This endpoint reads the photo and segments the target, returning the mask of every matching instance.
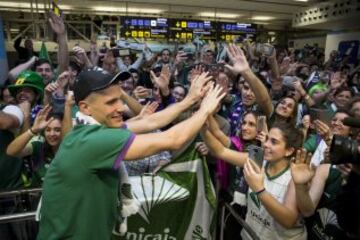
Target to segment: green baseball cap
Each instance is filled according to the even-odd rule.
[[[15,84],[9,85],[8,88],[12,96],[15,97],[18,90],[25,87],[29,87],[35,90],[36,93],[39,94],[41,99],[42,99],[44,91],[45,85],[43,81],[43,78],[37,73],[33,71],[24,71],[22,72],[21,72],[17,79],[16,78]]]

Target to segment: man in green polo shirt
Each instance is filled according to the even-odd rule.
[[[206,73],[199,76],[191,88],[188,95],[182,102],[172,105],[164,110],[138,120],[131,121],[125,124],[122,119],[124,106],[121,100],[122,92],[119,82],[119,74],[114,76],[93,70],[86,70],[79,74],[74,86],[75,99],[82,117],[82,124],[77,125],[63,140],[56,156],[47,172],[43,186],[43,199],[41,211],[40,229],[38,237],[39,240],[63,239],[81,239],[92,240],[110,239],[116,216],[116,207],[119,175],[117,170],[122,160],[140,159],[161,151],[178,149],[195,136],[205,122],[209,114],[213,112],[223,96],[220,87],[205,87],[206,82],[212,78]],[[190,118],[176,125],[165,132],[134,135],[134,133],[142,133],[163,127],[171,122],[182,112],[193,105],[204,96],[204,87],[209,90],[203,99],[199,111]]]

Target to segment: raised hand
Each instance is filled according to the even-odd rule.
[[[211,78],[212,80],[212,76],[209,76],[209,72],[204,72],[202,73],[194,79],[193,80],[190,87],[189,92],[187,96],[188,97],[197,102],[199,100],[203,97],[206,92],[205,93],[204,89],[207,83]]]
[[[202,101],[201,104],[200,110],[206,111],[209,114],[213,114],[216,110],[216,109],[219,104],[221,100],[226,94],[224,93],[222,93],[222,89],[218,84],[215,88],[211,86],[209,92],[208,90],[207,94]]]
[[[151,91],[153,90],[140,86],[139,86],[135,88],[133,92],[135,98],[138,99],[150,98],[152,97],[151,95]]]
[[[56,79],[56,83],[58,83],[60,88],[64,89],[67,85],[69,83],[70,75],[69,71],[65,71],[59,75],[57,81]]]
[[[48,117],[49,114],[52,109],[53,108],[49,105],[46,105],[43,109],[39,111],[35,119],[34,123],[32,127],[32,132],[37,133],[39,133],[48,126],[49,123],[54,119],[53,117],[49,118]]]
[[[60,87],[59,83],[55,82],[53,83],[48,84],[45,88],[45,91],[47,94],[52,93],[59,89]]]
[[[310,165],[311,157],[311,153],[307,153],[305,149],[300,149],[302,150],[297,150],[296,155],[297,156],[292,159],[291,166],[290,164],[291,170],[292,178],[295,184],[298,185],[308,184],[312,179],[315,174],[315,167],[312,165]]]
[[[165,65],[163,65],[161,71],[160,75],[158,78],[156,75],[152,70],[150,72],[152,81],[158,85],[160,89],[168,88],[170,80],[171,74],[170,70],[170,66],[167,64]]]
[[[233,44],[230,44],[230,45],[226,47],[227,53],[229,57],[231,62],[232,62],[232,66],[227,64],[224,66],[227,68],[231,71],[236,74],[240,74],[250,69],[250,68],[245,55],[243,51],[237,46]]]
[[[205,66],[198,64],[199,65],[195,65],[195,66],[190,72],[190,82],[193,83],[191,82],[195,79],[204,72],[205,72]]]
[[[57,16],[54,12],[50,11],[49,14],[49,22],[53,31],[58,35],[62,35],[66,34],[66,31],[65,26],[63,20],[60,16]]]
[[[267,132],[263,131],[261,131],[257,133],[256,139],[261,142],[262,145],[265,144],[265,143],[267,139]]]
[[[187,53],[186,53],[183,51],[179,51],[176,55],[174,63],[177,64],[181,63],[187,60]]]
[[[153,114],[156,110],[158,108],[159,104],[158,102],[148,102],[142,109],[140,113],[139,112],[139,117],[143,117]]]

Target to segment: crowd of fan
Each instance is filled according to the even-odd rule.
[[[193,81],[202,73],[207,72],[215,85],[220,85],[226,94],[216,112],[209,118],[206,126],[195,140],[197,152],[208,160],[214,183],[220,187],[219,198],[232,203],[234,208],[259,235],[263,239],[358,239],[359,227],[348,222],[356,216],[351,216],[351,210],[343,209],[345,217],[336,217],[339,210],[338,204],[345,201],[353,205],[353,211],[360,213],[357,202],[346,199],[341,193],[342,185],[357,168],[350,164],[332,165],[329,161],[329,148],[333,134],[360,140],[359,132],[343,124],[342,120],[347,117],[360,117],[360,98],[356,96],[360,90],[360,64],[349,63],[350,56],[341,54],[334,49],[326,60],[324,50],[314,46],[307,46],[302,49],[291,49],[277,45],[270,54],[258,53],[251,42],[245,40],[240,47],[232,44],[227,46],[227,56],[216,63],[217,50],[207,44],[192,55],[180,50],[174,53],[165,48],[159,53],[154,53],[145,45],[143,52],[120,57],[116,53],[117,49],[106,48],[98,49],[95,41],[91,42],[89,50],[86,46],[77,46],[69,51],[65,26],[61,18],[51,14],[50,23],[59,43],[57,68],[47,59],[40,58],[33,49],[31,40],[27,39],[23,48],[18,40],[14,45],[17,50],[20,64],[10,70],[7,85],[1,88],[0,135],[0,191],[29,187],[41,187],[47,169],[55,155],[64,137],[76,123],[76,114],[78,110],[73,97],[73,86],[78,74],[84,69],[91,68],[114,75],[118,73],[123,92],[122,97],[125,104],[124,119],[130,121],[162,110],[175,103],[180,102],[185,98]],[[138,161],[127,161],[126,166],[130,175],[138,175],[154,172],[180,154],[180,150],[176,152],[165,151]],[[225,239],[250,238],[232,217],[226,217]],[[253,145],[264,148],[264,160],[263,168],[247,160],[246,151]],[[331,114],[328,122],[310,118],[311,109],[315,107]],[[200,106],[195,106],[180,115],[174,122],[159,131],[167,129],[172,125],[189,117]],[[14,207],[1,204],[1,213],[10,213]],[[265,124],[259,125],[259,120],[265,118]]]

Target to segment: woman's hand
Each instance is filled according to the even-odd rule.
[[[265,170],[262,167],[261,169],[253,162],[249,159],[248,159],[244,166],[244,173],[245,179],[251,189],[255,192],[257,192],[263,189],[264,189]]]
[[[292,178],[296,186],[297,185],[301,185],[308,184],[312,179],[315,174],[315,167],[312,165],[310,165],[311,159],[311,153],[307,153],[305,149],[300,149],[302,150],[297,150],[296,155],[292,160],[290,167],[291,167],[291,172]]]
[[[49,114],[52,109],[53,108],[49,105],[46,105],[43,109],[39,111],[36,117],[33,125],[31,129],[32,132],[37,134],[39,133],[48,126],[49,123],[54,119],[53,117],[49,118],[48,117]]]
[[[328,125],[323,122],[319,120],[314,120],[315,128],[317,132],[322,138],[326,143],[329,147],[331,143],[331,141],[332,135],[330,129]]]

